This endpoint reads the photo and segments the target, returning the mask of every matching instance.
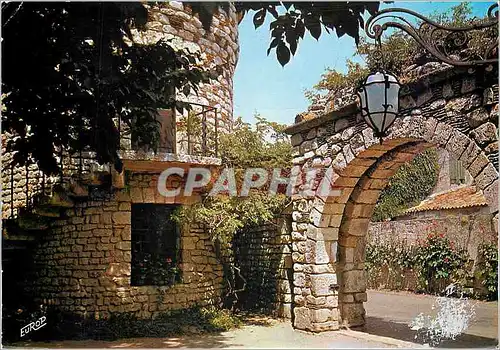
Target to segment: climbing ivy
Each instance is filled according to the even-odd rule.
[[[375,208],[372,221],[382,221],[391,218],[400,214],[405,210],[418,203],[429,195],[436,184],[439,170],[436,149],[432,148],[425,151],[415,157],[412,161],[402,165],[394,175],[389,180],[387,187],[383,190]]]
[[[235,234],[242,228],[250,224],[259,224],[267,222],[275,217],[289,200],[285,195],[278,195],[270,196],[267,192],[251,191],[247,197],[232,197],[226,196],[206,197],[203,201],[192,206],[182,206],[173,217],[180,223],[196,222],[205,226],[214,241],[219,240],[224,246],[230,244]],[[220,136],[220,156],[225,167],[235,168],[235,173],[237,184],[241,184],[244,170],[250,168],[261,168],[268,169],[286,167],[291,164],[291,145],[284,131],[284,126],[256,115],[257,124],[253,127],[247,123],[243,122],[241,118],[236,119],[231,133],[225,133]]]
[[[494,300],[498,299],[498,246],[495,244],[483,244],[479,246],[478,253],[479,260],[477,268],[477,276],[482,282],[486,290],[486,298],[489,300]]]
[[[223,302],[224,306],[234,308],[238,299],[238,293],[244,291],[247,281],[234,262],[233,252],[231,248],[234,238],[241,230],[250,225],[257,225],[271,222],[284,208],[290,199],[283,194],[271,195],[264,191],[254,190],[244,197],[214,196],[206,196],[203,201],[190,206],[181,206],[172,218],[182,225],[194,222],[204,227],[214,242],[217,256],[223,265],[226,284],[226,294]],[[241,184],[244,170],[248,168],[262,168],[267,169],[287,167],[292,163],[291,146],[287,136],[284,132],[284,125],[268,121],[256,115],[257,124],[253,127],[239,118],[235,120],[231,133],[223,133],[220,138],[220,157],[224,166],[235,169],[235,174],[237,186]]]

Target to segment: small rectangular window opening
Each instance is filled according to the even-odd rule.
[[[158,286],[166,286],[174,284],[180,280],[180,271],[178,267],[180,262],[179,252],[180,242],[180,231],[177,224],[171,217],[174,211],[180,205],[152,204],[139,204],[132,204],[131,213],[131,219],[132,229],[131,236],[132,240],[131,275],[131,286],[143,286],[147,285]]]

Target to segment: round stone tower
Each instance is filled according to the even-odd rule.
[[[146,43],[154,43],[162,39],[171,39],[175,47],[187,49],[192,52],[200,52],[207,67],[220,66],[221,75],[209,84],[202,85],[198,94],[192,94],[187,97],[182,94],[178,96],[180,100],[216,108],[219,128],[229,129],[232,121],[233,107],[233,77],[239,55],[238,36],[238,17],[234,6],[230,4],[228,13],[220,8],[214,15],[212,25],[209,31],[205,31],[197,15],[193,15],[191,9],[180,2],[171,1],[154,5],[147,5],[150,17],[147,24],[147,32],[135,32],[135,41]],[[209,118],[215,118],[215,114],[210,114]]]
[[[43,228],[35,227],[43,232],[26,256],[33,260],[35,268],[26,273],[26,289],[40,304],[51,305],[65,312],[76,313],[86,317],[105,318],[114,313],[130,312],[141,318],[153,317],[166,310],[186,308],[196,305],[219,304],[223,288],[223,270],[216,257],[212,241],[203,228],[194,224],[180,233],[175,249],[181,253],[179,266],[183,280],[166,286],[138,285],[131,283],[132,257],[132,204],[161,204],[190,205],[200,197],[166,199],[157,192],[158,174],[153,171],[132,169],[125,188],[116,186],[112,192],[96,191],[95,179],[89,176],[85,183],[81,177],[60,187],[61,197],[50,197],[57,216],[47,210],[34,213],[47,216]],[[179,94],[177,100],[192,103],[195,115],[201,111],[209,127],[217,125],[220,134],[231,129],[233,109],[233,77],[238,57],[238,18],[233,5],[226,11],[221,9],[215,13],[210,31],[205,31],[199,18],[179,2],[146,4],[150,17],[145,32],[133,32],[138,43],[154,43],[162,39],[170,40],[175,47],[201,53],[204,64],[211,68],[218,66],[221,73],[217,79],[201,86],[197,94],[186,96]],[[17,217],[18,211],[28,205],[29,200],[41,188],[45,195],[46,175],[38,175],[38,169],[32,165],[33,169],[13,169],[3,176],[3,189],[4,211],[8,212],[4,219]],[[82,164],[70,156],[67,164],[65,159],[64,178],[74,178],[76,164]],[[159,151],[166,153],[183,153],[183,147]],[[12,262],[13,281],[17,281],[17,266]],[[175,118],[163,117],[179,124],[179,115],[175,114]],[[95,161],[85,159],[84,170]],[[135,152],[130,145],[130,135],[128,149],[121,150]],[[203,148],[211,148],[210,144],[205,143]],[[186,163],[195,158],[185,157]]]

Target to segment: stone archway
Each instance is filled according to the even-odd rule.
[[[427,148],[434,146],[443,147],[460,160],[471,175],[477,188],[482,191],[498,221],[498,155],[491,149],[498,140],[497,127],[491,122],[497,120],[497,108],[488,96],[490,91],[498,91],[497,85],[476,84],[475,77],[466,73],[428,81],[420,94],[403,96],[403,113],[393,126],[390,134],[381,143],[373,138],[373,133],[358,116],[354,105],[326,116],[300,123],[289,128],[295,150],[294,164],[305,172],[310,168],[320,166],[332,167],[334,171],[333,187],[341,190],[341,196],[322,198],[297,198],[294,203],[293,222],[294,310],[294,327],[312,331],[335,330],[342,326],[357,326],[365,323],[363,303],[366,299],[366,277],[364,267],[365,237],[374,208],[381,191],[399,167]]]

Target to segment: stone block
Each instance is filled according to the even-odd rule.
[[[304,306],[306,302],[306,297],[302,295],[300,295],[294,294],[294,300],[296,307],[299,306]],[[300,288],[299,289],[300,291]]]
[[[343,216],[341,215],[331,215],[330,218],[329,226],[335,228],[337,228],[341,226],[341,224]],[[337,233],[338,235],[338,232]]]
[[[306,261],[310,263],[321,264],[325,264],[330,262],[331,260],[330,256],[331,252],[330,247],[331,249],[331,242],[319,240],[312,244],[308,245],[309,249],[308,251],[306,247]],[[307,260],[308,258],[309,256],[309,260]]]
[[[299,133],[300,134],[295,134],[291,136],[291,143],[293,147],[298,146],[302,143],[303,139],[301,134]]]
[[[330,215],[338,215],[343,213],[345,206],[345,204],[335,203],[327,202],[324,207],[323,210],[323,214]]]
[[[125,242],[117,242],[116,245],[116,249],[121,250],[130,251],[131,249],[131,242],[129,241]]]
[[[364,166],[353,165],[349,164],[340,174],[342,176],[348,177],[359,178],[368,170],[368,167]]]
[[[330,287],[332,285],[337,284],[337,278],[336,274],[322,274],[318,275],[310,275],[311,281],[311,289],[312,295],[319,296],[325,296],[332,295],[332,291]]]
[[[487,122],[489,118],[489,114],[486,110],[486,109],[482,107],[477,109],[476,109],[466,114],[466,119],[468,120],[469,124],[472,128],[476,128],[483,124]]]
[[[143,202],[146,203],[154,203],[156,202],[155,197],[155,190],[154,190],[151,188],[144,188],[142,192],[143,192]]]
[[[492,183],[498,178],[498,174],[494,166],[490,163],[474,178],[474,180],[476,185],[478,189],[482,190],[484,189]]]
[[[367,293],[356,293],[355,295],[354,293],[354,298],[356,302],[367,302]]]
[[[125,225],[130,225],[131,223],[131,216],[130,212],[114,212],[112,215],[112,220],[114,224]]]
[[[311,295],[309,295],[306,297],[306,301],[308,305],[316,306],[321,305],[325,305],[326,303],[326,297],[315,297]],[[322,321],[318,321],[316,322],[320,322]]]
[[[362,238],[361,237],[347,234],[343,235],[341,235],[339,239],[338,244],[343,247],[356,247],[358,243],[358,240]]]
[[[342,320],[345,325],[350,327],[357,326],[361,326],[365,324],[365,311],[362,303],[355,303],[347,304],[347,303],[342,305]]]
[[[322,323],[327,321],[330,319],[331,311],[330,309],[313,309],[312,311],[311,309],[312,318],[312,322],[317,323]]]
[[[480,146],[484,146],[490,143],[498,140],[498,135],[496,126],[492,123],[488,122],[484,124],[475,129],[471,132],[471,135],[476,141]]]
[[[307,141],[308,140],[310,140],[316,137],[317,133],[316,129],[310,129],[306,136]]]
[[[487,157],[481,152],[472,163],[468,169],[467,169],[470,175],[474,178],[479,175],[479,174],[489,163],[489,161]]]
[[[462,154],[459,159],[463,164],[466,169],[468,169],[474,161],[479,153],[481,152],[481,150],[476,144],[474,141],[470,141],[468,145],[464,152]]]
[[[340,261],[341,261],[345,263],[354,263],[354,248],[349,248],[347,247],[340,250]]]
[[[321,265],[311,265],[311,269],[310,272],[314,274],[334,273],[335,273],[335,269],[332,264],[323,264]]]
[[[345,215],[349,218],[371,218],[373,214],[373,212],[375,205],[373,204],[350,204],[346,206]]]
[[[312,322],[312,321],[309,308],[303,307],[295,307],[294,310],[294,327],[298,329],[305,330],[311,330]]]
[[[361,293],[366,291],[366,272],[362,270],[352,270],[350,271],[345,271],[342,276],[342,283],[341,288],[342,292],[347,293]]]
[[[456,130],[454,130],[451,137],[446,145],[446,150],[451,153],[450,154],[454,155],[454,158],[458,159],[460,157],[467,147],[470,141],[467,137],[460,132]]]
[[[454,129],[447,124],[443,122],[438,122],[434,134],[432,138],[432,142],[436,144],[440,145],[444,147],[451,136],[453,130]]]
[[[327,321],[329,322],[319,323],[313,323],[312,326],[311,331],[316,332],[334,331],[339,329],[340,328],[339,323],[338,321]]]
[[[341,227],[341,231],[344,232],[348,233],[350,235],[359,236],[363,236],[367,234],[369,223],[370,225],[370,218],[353,218],[348,220],[344,221]]]
[[[354,294],[341,293],[341,301],[344,303],[353,303],[354,301]]]
[[[142,189],[137,187],[131,187],[130,190],[130,200],[134,203],[141,203],[143,202]]]
[[[428,118],[425,122],[425,131],[423,137],[426,140],[431,140],[435,130],[438,122],[437,121],[436,119],[431,117],[432,118]]]
[[[371,173],[369,174],[370,178],[375,179],[381,179],[385,180],[393,176],[397,169],[393,168],[389,169],[377,169]],[[372,192],[371,195],[374,195]],[[376,198],[375,201],[376,203]],[[373,203],[375,202],[370,202]]]
[[[485,197],[487,201],[489,209],[491,213],[494,213],[498,211],[498,202],[499,198],[498,193],[498,180],[495,180],[495,181],[483,190],[483,194]]]
[[[306,278],[304,273],[294,273],[293,278],[293,282],[294,286],[299,287],[305,287],[306,285]]]

